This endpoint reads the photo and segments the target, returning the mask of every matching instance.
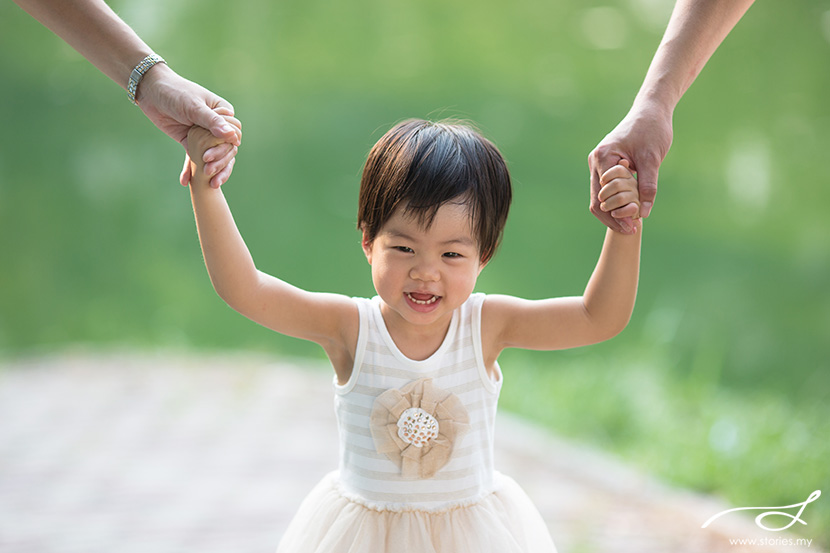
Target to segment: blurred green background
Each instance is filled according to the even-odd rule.
[[[632,322],[625,332],[607,344],[572,351],[548,353],[506,352],[501,361],[506,377],[502,406],[539,420],[558,432],[615,452],[643,469],[674,483],[722,496],[736,505],[784,505],[803,501],[815,488],[830,493],[830,230],[827,152],[830,140],[830,0],[755,4],[714,56],[674,113],[675,144],[661,170],[657,205],[646,225],[640,294]],[[175,70],[232,101],[245,126],[244,144],[226,194],[259,267],[307,289],[365,296],[374,294],[354,226],[359,175],[367,150],[391,124],[408,117],[460,117],[472,119],[502,149],[515,177],[515,200],[502,248],[480,279],[478,290],[537,298],[581,293],[596,260],[605,228],[588,213],[587,153],[626,114],[668,19],[673,2],[662,0],[607,2],[560,0],[387,2],[374,0],[253,2],[125,0],[110,3]],[[230,311],[212,291],[201,261],[187,191],[177,184],[183,152],[132,107],[120,89],[13,3],[0,4],[0,353],[7,358],[82,344],[100,348],[251,349],[281,355],[323,356],[319,349],[265,331]],[[830,544],[830,501],[823,498],[806,509],[804,535]]]

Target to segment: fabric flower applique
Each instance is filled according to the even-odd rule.
[[[470,428],[467,410],[457,396],[434,385],[431,378],[423,378],[412,382],[400,389],[389,389],[376,398],[370,419],[371,431],[377,451],[384,454],[399,466],[403,477],[428,479],[449,462],[455,442]]]

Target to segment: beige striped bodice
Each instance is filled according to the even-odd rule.
[[[335,385],[335,404],[340,436],[340,487],[344,494],[372,508],[398,510],[412,509],[434,511],[472,503],[494,490],[493,439],[496,409],[501,383],[501,371],[497,382],[489,377],[483,363],[480,326],[481,308],[485,298],[484,294],[473,294],[453,315],[446,338],[437,351],[427,360],[415,361],[404,356],[394,344],[382,318],[379,299],[355,299],[359,306],[360,330],[353,372],[345,386]],[[437,387],[456,396],[464,407],[469,418],[469,428],[454,442],[448,462],[429,478],[407,478],[402,475],[401,466],[382,453],[378,453],[371,429],[370,419],[376,398],[389,389],[400,389],[420,379],[429,379]]]

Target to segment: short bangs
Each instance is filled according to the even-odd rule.
[[[383,226],[400,207],[404,213],[414,217],[426,228],[430,226],[439,208],[446,203],[453,201],[469,206],[473,231],[477,239],[481,261],[486,262],[492,258],[500,242],[512,198],[511,182],[505,161],[496,147],[469,125],[453,121],[435,122],[413,119],[398,124],[385,134],[373,147],[364,166],[359,197],[358,226],[370,242],[375,239]]]

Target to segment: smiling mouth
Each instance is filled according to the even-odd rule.
[[[439,296],[426,294],[421,294],[406,292],[406,296],[414,303],[420,305],[429,305],[435,303],[439,298]]]

